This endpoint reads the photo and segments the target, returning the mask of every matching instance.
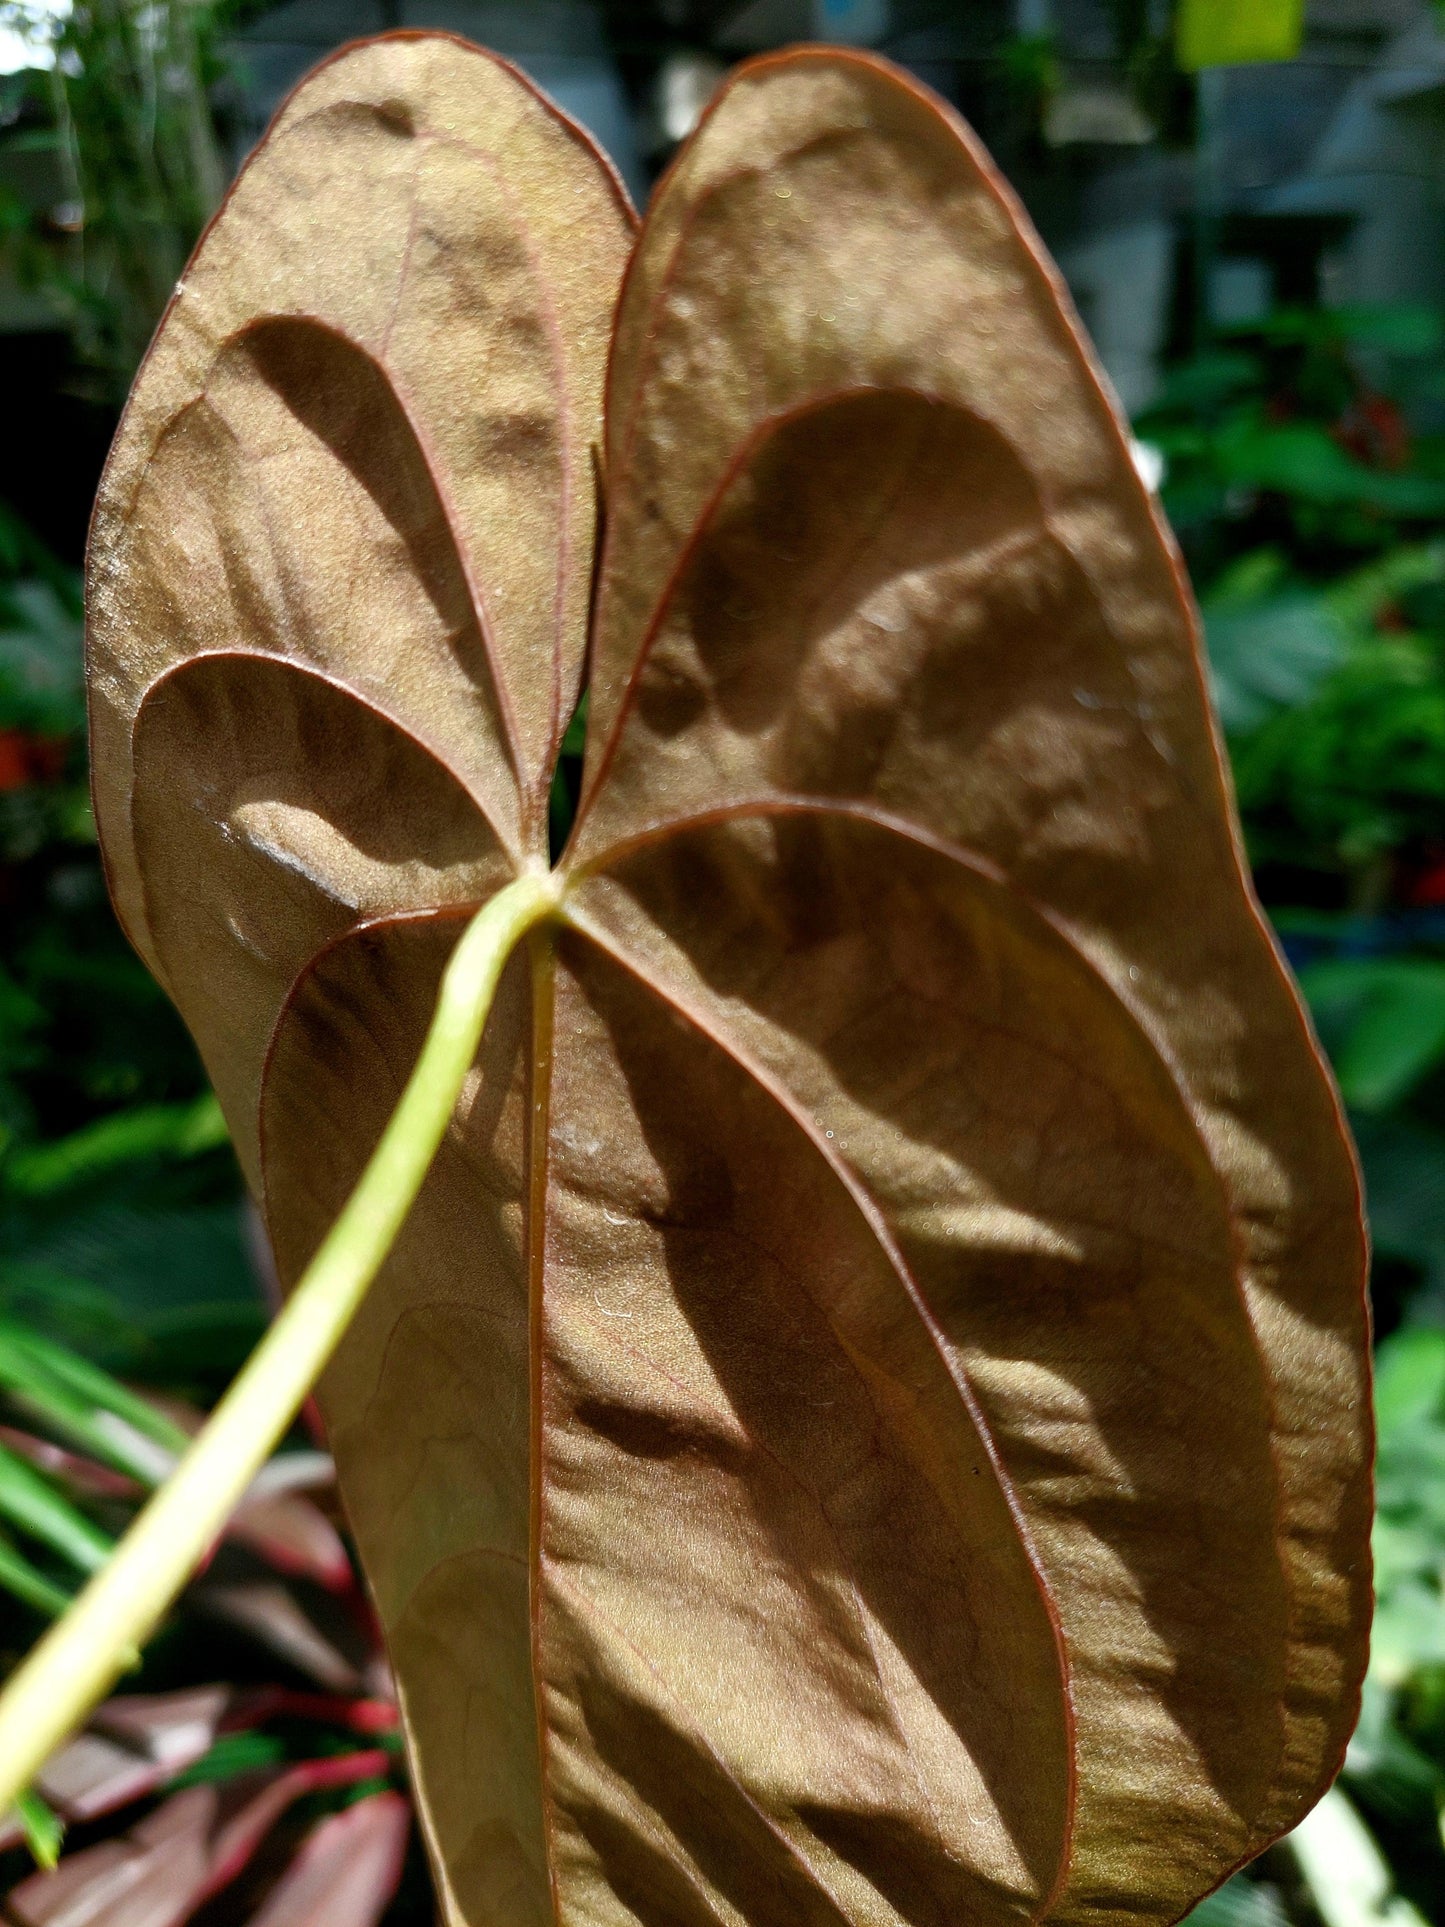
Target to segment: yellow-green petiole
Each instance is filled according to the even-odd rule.
[[[176,1469],[138,1516],[114,1553],[0,1692],[0,1813],[15,1803],[53,1750],[84,1719],[156,1626],[289,1426],[335,1349],[410,1211],[446,1130],[475,1057],[503,968],[518,939],[558,909],[558,884],[551,875],[528,873],[499,892],[471,921],[447,965],[431,1026],[409,1082],[353,1193],[276,1320]]]

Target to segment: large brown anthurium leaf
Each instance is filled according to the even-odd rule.
[[[804,49],[741,68],[665,179],[636,242],[624,196],[588,141],[503,63],[447,37],[393,36],[331,59],[288,102],[193,261],[138,383],[97,506],[90,578],[97,809],[118,908],[198,1037],[287,1275],[295,1276],[342,1202],[404,1085],[465,914],[545,853],[548,778],[589,660],[589,749],[561,916],[512,960],[469,1086],[419,1204],[322,1387],[344,1491],[389,1640],[447,1920],[473,1927],[988,1927],[998,1922],[1165,1922],[1303,1813],[1331,1777],[1354,1712],[1368,1615],[1368,1413],[1358,1186],[1332,1089],[1246,883],[1181,571],[1051,267],[969,132],[925,91],[870,57]]]

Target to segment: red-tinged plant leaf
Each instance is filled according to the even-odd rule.
[[[389,1700],[349,1698],[270,1687],[241,1691],[219,1683],[164,1695],[117,1695],[98,1708],[86,1729],[51,1757],[37,1783],[40,1793],[69,1826],[91,1821],[154,1792],[206,1756],[223,1733],[248,1730],[280,1717],[330,1723],[360,1734],[377,1735],[396,1729],[398,1708]],[[24,1831],[15,1815],[0,1819],[0,1852],[21,1843]]]
[[[279,1571],[291,1576],[309,1578],[331,1591],[343,1592],[353,1584],[352,1562],[339,1532],[318,1505],[288,1483],[291,1478],[315,1485],[333,1478],[328,1455],[289,1453],[271,1461],[227,1522],[226,1537],[249,1547]],[[88,1457],[7,1426],[0,1426],[0,1442],[84,1496],[140,1499],[145,1491],[136,1481]],[[204,1415],[197,1411],[187,1430],[198,1431]]]
[[[268,1687],[241,1695],[237,1711],[239,1724],[254,1725],[278,1717],[305,1719],[340,1725],[360,1734],[379,1734],[395,1731],[400,1716],[393,1700],[378,1698],[351,1698]]]
[[[0,1443],[27,1459],[30,1463],[60,1479],[79,1495],[102,1498],[140,1499],[145,1490],[136,1480],[89,1457],[8,1425],[0,1425]]]
[[[0,794],[26,787],[32,779],[28,737],[22,732],[12,729],[0,730]]]
[[[192,1911],[204,1879],[208,1847],[207,1836],[220,1796],[213,1788],[196,1788],[173,1797],[125,1838],[105,1842],[67,1857],[55,1871],[34,1874],[9,1894],[7,1904],[11,1918],[25,1927],[128,1927],[176,1927]]]
[[[31,785],[56,782],[63,775],[70,747],[66,739],[37,736],[17,729],[2,729],[0,733],[0,793],[17,790]]]
[[[209,1581],[195,1588],[190,1597],[199,1608],[244,1629],[278,1656],[334,1694],[354,1694],[368,1684],[355,1662],[337,1647],[287,1586],[267,1580],[245,1580],[221,1583]]]
[[[290,1576],[309,1578],[333,1592],[345,1592],[355,1583],[351,1560],[339,1532],[319,1506],[304,1496],[305,1490],[334,1485],[335,1467],[328,1453],[316,1451],[280,1452],[268,1461],[228,1520],[224,1536],[251,1549],[278,1570]],[[196,1435],[204,1424],[205,1412],[178,1399],[153,1399],[156,1408],[188,1435]]]
[[[348,1193],[403,1086],[464,915],[520,867],[546,861],[542,784],[574,677],[589,538],[557,464],[605,438],[608,524],[592,627],[586,786],[557,917],[508,968],[473,1078],[416,1209],[322,1385],[328,1435],[387,1636],[445,1913],[454,1921],[948,1924],[1166,1922],[1305,1811],[1335,1770],[1355,1711],[1368,1615],[1369,1426],[1359,1189],[1332,1088],[1247,884],[1181,572],[1051,268],[968,130],[924,91],[870,57],[804,50],[737,72],[655,196],[621,295],[601,422],[601,325],[626,238],[607,177],[522,83],[453,43],[409,37],[349,52],[297,92],[221,214],[140,380],[96,511],[91,637],[100,819],[122,913],[188,1016],[265,1204],[283,1278],[294,1279]],[[472,76],[467,140],[512,154],[514,129],[548,129],[525,169],[463,195],[470,228],[409,188],[440,138],[432,104]],[[444,272],[462,321],[434,366],[374,317],[411,313],[419,262]],[[528,553],[559,573],[546,674],[536,597],[510,629]],[[513,403],[491,349],[504,312],[531,412]]]
[[[266,1462],[248,1490],[255,1497],[274,1498],[290,1492],[329,1490],[335,1485],[335,1466],[329,1452],[318,1450],[296,1450],[279,1452]]]
[[[354,1580],[350,1557],[336,1528],[316,1504],[299,1494],[285,1493],[272,1496],[247,1497],[239,1506],[227,1524],[226,1537],[248,1547],[283,1575],[311,1579],[334,1593],[347,1590]]]
[[[238,1877],[276,1821],[295,1800],[311,1793],[364,1781],[389,1770],[389,1756],[378,1750],[296,1765],[276,1773],[186,1789],[167,1800],[124,1838],[106,1841],[66,1857],[55,1871],[32,1875],[10,1893],[5,1904],[18,1927],[180,1927],[205,1900]]]
[[[374,1927],[399,1886],[410,1827],[410,1807],[400,1794],[385,1792],[370,1796],[317,1824],[261,1910],[253,1916],[249,1927]]]
[[[354,1583],[350,1557],[337,1529],[316,1503],[297,1491],[262,1491],[249,1494],[240,1504],[227,1526],[227,1537],[248,1546],[279,1571],[289,1575],[310,1578],[333,1592],[345,1591]]]
[[[337,1756],[301,1762],[280,1772],[227,1817],[217,1832],[204,1897],[216,1892],[236,1878],[250,1860],[276,1820],[298,1798],[332,1789],[353,1785],[390,1773],[393,1758],[381,1748]]]
[[[110,1699],[95,1712],[87,1729],[56,1752],[39,1777],[36,1788],[69,1826],[100,1817],[157,1790],[208,1752],[242,1697],[227,1685],[213,1685],[160,1695],[121,1695]],[[0,1850],[19,1844],[24,1832],[14,1815],[0,1817]]]

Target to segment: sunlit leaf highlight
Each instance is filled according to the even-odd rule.
[[[98,819],[117,909],[194,1031],[287,1282],[316,1252],[407,1084],[449,955],[478,907],[548,868],[555,764],[587,674],[581,798],[549,903],[507,966],[476,1063],[415,1208],[320,1387],[328,1433],[391,1657],[442,1910],[455,1923],[868,1927],[1171,1921],[1308,1810],[1335,1773],[1356,1708],[1369,1606],[1369,1418],[1359,1189],[1335,1094],[1246,880],[1183,574],[1051,264],[970,131],[923,88],[869,56],[803,49],[739,68],[658,188],[642,230],[587,139],[505,64],[446,36],[399,34],[330,59],[287,101],[190,267],[134,393],[101,490],[91,553],[89,665]]]

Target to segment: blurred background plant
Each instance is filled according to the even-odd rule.
[[[1338,1789],[1297,1835],[1198,1909],[1195,1927],[1278,1927],[1285,1920],[1322,1918],[1328,1927],[1445,1922],[1445,1116],[1445,442],[1437,403],[1445,394],[1445,315],[1436,307],[1399,304],[1326,309],[1278,306],[1246,325],[1219,330],[1171,368],[1135,429],[1163,457],[1163,500],[1190,564],[1203,611],[1215,701],[1228,744],[1255,878],[1333,1062],[1361,1154],[1373,1232],[1379,1428],[1378,1612],[1363,1710]]]
[[[78,564],[86,509],[118,403],[193,239],[283,87],[348,32],[448,23],[516,58],[600,135],[639,194],[740,52],[809,36],[876,43],[957,99],[998,153],[1056,251],[1134,422],[1195,578],[1256,880],[1333,1059],[1360,1147],[1371,1208],[1380,1375],[1379,1615],[1362,1717],[1339,1788],[1298,1833],[1203,1904],[1194,1927],[1445,1927],[1445,449],[1445,40],[1425,0],[1312,0],[1304,12],[1279,0],[1117,0],[457,0],[434,19],[419,0],[223,0],[0,0],[0,244],[0,321],[8,330],[12,430],[0,490],[0,1668],[21,1652],[91,1569],[260,1332],[267,1310],[266,1260],[192,1047],[109,914],[85,793]],[[434,1913],[405,1801],[389,1686],[317,1438],[296,1434],[119,1695],[54,1763],[26,1812],[0,1822],[0,1892],[26,1927],[124,1918],[139,1927],[429,1922]],[[579,722],[554,794],[559,833],[575,792]]]
[[[371,1927],[410,1881],[413,1908],[426,1905],[427,1882],[419,1861],[408,1859],[411,1808],[402,1788],[397,1710],[369,1608],[335,1517],[331,1460],[323,1450],[289,1449],[272,1459],[231,1520],[225,1538],[129,1681],[52,1760],[15,1815],[0,1818],[0,1858],[17,1862],[5,1916],[25,1927],[234,1919]],[[177,1397],[141,1394],[21,1320],[0,1319],[0,1583],[10,1605],[0,1632],[12,1652],[65,1605],[108,1554],[139,1501],[171,1468],[203,1414]],[[18,1871],[27,1850],[35,1869]]]
[[[25,0],[3,0],[0,19],[12,33],[42,49],[48,64],[38,122],[10,140],[56,156],[63,197],[38,211],[13,191],[0,196],[0,225],[19,279],[50,303],[104,397],[120,400],[193,245],[223,193],[228,174],[210,98],[222,74],[216,46],[223,15],[205,0],[76,0],[64,10]]]

